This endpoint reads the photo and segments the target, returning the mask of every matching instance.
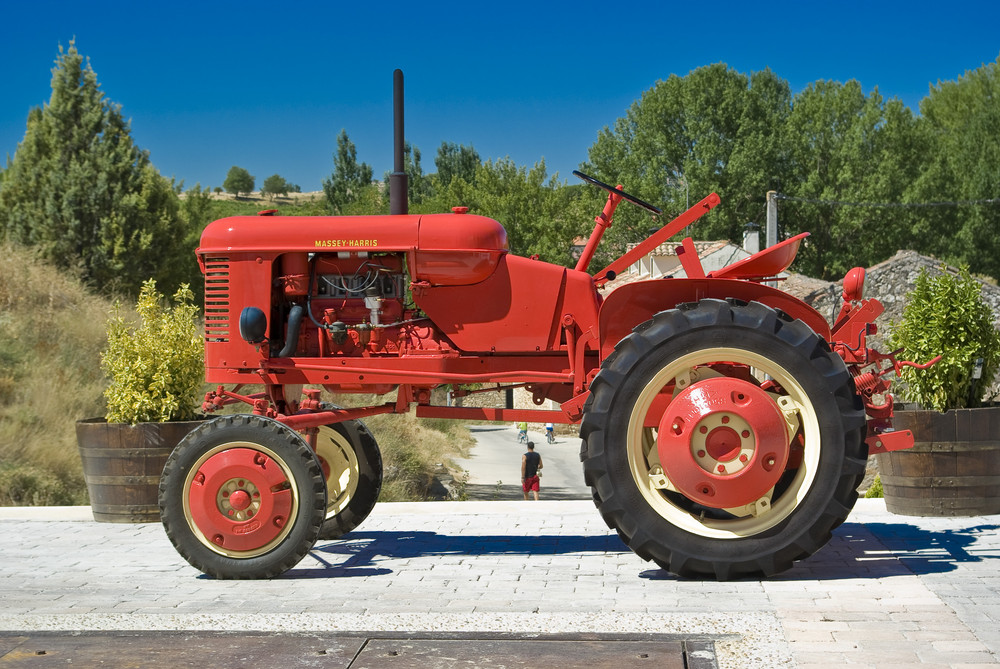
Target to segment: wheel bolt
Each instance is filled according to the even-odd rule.
[[[746,454],[741,454],[739,457],[740,462],[745,464],[748,460],[748,458]]]

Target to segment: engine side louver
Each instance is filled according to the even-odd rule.
[[[205,262],[205,337],[206,343],[219,342],[228,342],[230,334],[230,325],[232,318],[230,311],[230,267],[228,258],[207,258]]]

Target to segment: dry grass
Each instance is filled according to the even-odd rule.
[[[383,459],[383,486],[379,501],[422,501],[431,497],[431,487],[436,474],[449,467],[451,458],[467,456],[470,448],[474,441],[469,431],[462,424],[451,421],[431,419],[418,419],[411,413],[406,414],[374,416],[365,420],[379,444]]]
[[[0,275],[0,341],[5,342],[0,355],[0,504],[86,503],[86,496],[75,436],[75,420],[103,414],[103,380],[98,359],[105,342],[105,324],[111,304],[108,300],[92,295],[68,272],[39,261],[30,250],[5,245],[0,248],[9,269]]]

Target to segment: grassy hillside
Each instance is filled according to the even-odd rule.
[[[7,267],[0,275],[0,393],[0,506],[23,505],[71,505],[88,503],[75,434],[75,420],[105,415],[103,392],[106,384],[100,369],[100,353],[106,344],[105,325],[113,303],[88,292],[67,268],[55,268],[37,259],[30,250],[0,245]],[[446,421],[424,421],[408,415],[374,417],[367,420],[382,450],[386,473],[381,500],[400,501],[425,499],[435,472],[453,456],[467,449],[472,440],[466,428]],[[338,398],[343,404],[372,398]]]
[[[75,420],[103,414],[103,380],[99,366],[99,355],[104,343],[104,324],[112,303],[89,293],[74,277],[71,268],[55,268],[37,260],[29,250],[2,246],[6,269],[0,275],[0,392],[0,505],[85,504],[87,500],[75,438]]]

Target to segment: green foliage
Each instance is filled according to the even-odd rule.
[[[884,489],[880,477],[877,473],[871,485],[864,495],[865,498],[884,498]]]
[[[962,268],[957,275],[944,270],[933,278],[925,270],[918,276],[913,289],[908,295],[901,322],[892,326],[888,340],[891,348],[902,348],[901,359],[925,362],[935,356],[942,355],[942,360],[927,370],[904,369],[903,378],[908,384],[903,396],[928,408],[940,411],[979,405],[1000,365],[1000,333],[994,324],[994,314],[982,299],[980,283],[970,275],[967,268]],[[982,378],[977,395],[970,401],[969,392],[976,359],[983,358]]]
[[[255,182],[255,178],[244,168],[234,165],[229,170],[223,184],[223,188],[229,193],[238,196],[242,193],[248,194],[254,190]]]
[[[137,292],[141,276],[151,276],[172,287],[180,282],[176,260],[182,254],[185,232],[178,199],[172,185],[155,170],[145,152],[139,150],[132,141],[129,125],[117,105],[106,100],[94,73],[71,41],[68,51],[61,49],[52,72],[50,101],[43,107],[30,110],[25,135],[7,169],[0,195],[0,237],[15,243],[37,247],[45,258],[62,267],[77,269],[85,280],[105,291]]]
[[[917,178],[921,162],[916,131],[917,120],[899,100],[884,101],[876,89],[866,97],[859,83],[853,80],[846,83],[817,81],[795,96],[784,134],[789,162],[788,180],[783,187],[784,194],[814,200],[844,202],[903,202],[906,187]],[[854,266],[870,266],[888,257],[907,244],[915,210],[830,205],[782,201],[779,219],[785,221],[784,230],[789,236],[805,230],[812,233],[799,255],[797,269],[810,276],[837,279]]]
[[[435,164],[437,169],[436,178],[436,189],[446,189],[454,178],[463,178],[468,184],[474,180],[476,172],[482,162],[479,155],[472,146],[466,146],[448,142],[443,142],[438,149]]]
[[[672,75],[665,81],[659,81],[628,109],[612,128],[602,129],[581,170],[611,184],[623,184],[627,192],[663,208],[668,221],[687,208],[712,192],[718,192],[723,204],[702,218],[685,233],[700,239],[740,239],[746,222],[761,220],[766,191],[779,188],[787,173],[781,131],[790,112],[790,93],[788,83],[767,70],[747,76],[720,63],[692,70],[685,78]],[[608,232],[605,253],[620,254],[628,243],[642,240],[655,225],[644,211],[624,205],[616,213],[614,227]],[[606,194],[589,192],[592,208],[599,210]]]
[[[111,381],[105,395],[108,407],[107,421],[123,423],[156,422],[194,419],[203,379],[203,342],[196,320],[198,309],[192,302],[193,295],[185,284],[174,295],[175,306],[165,308],[162,295],[157,292],[154,280],[143,283],[136,306],[140,321],[137,325],[130,322],[122,315],[120,302],[115,304],[112,316],[108,322],[108,347],[102,355],[102,367]]]
[[[277,174],[274,174],[264,180],[261,190],[261,195],[273,198],[279,195],[287,195],[289,191],[294,190],[294,186],[288,183],[284,178]]]
[[[997,198],[1000,192],[1000,57],[995,62],[986,64],[953,81],[939,82],[921,102],[920,137],[924,167],[920,176],[912,185],[909,196],[914,202],[972,201]],[[914,224],[915,249],[935,255],[955,264],[967,264],[973,273],[984,273],[1000,279],[1000,206],[994,203],[951,207],[934,207],[922,212]]]
[[[76,481],[76,485],[70,484],[45,468],[26,463],[8,463],[0,463],[0,506],[66,506],[87,504],[87,495],[81,481]]]
[[[788,83],[768,70],[745,75],[720,64],[695,69],[684,77],[672,76],[646,92],[611,129],[602,130],[582,170],[607,181],[624,183],[626,190],[665,209],[668,220],[684,209],[688,195],[692,204],[713,191],[719,194],[723,203],[682,234],[702,239],[740,239],[747,222],[763,223],[766,191],[775,190],[792,197],[839,202],[903,202],[909,184],[916,180],[924,158],[915,116],[897,100],[884,101],[876,90],[866,97],[858,82],[815,82],[792,98]],[[809,230],[812,235],[800,251],[797,268],[810,276],[836,279],[852,266],[876,264],[909,242],[916,215],[913,210],[834,206],[784,200],[779,218],[782,237]],[[649,219],[633,208],[620,208],[608,238],[610,250],[620,253],[628,242],[636,242],[648,234]]]
[[[453,479],[453,486],[450,491],[450,499],[454,501],[468,501],[469,499],[468,487],[469,481],[469,473],[464,471],[461,475]]]
[[[344,214],[346,206],[360,199],[363,191],[372,184],[373,170],[367,163],[357,163],[356,146],[349,140],[346,130],[342,129],[337,138],[337,149],[334,155],[334,171],[331,176],[323,180],[323,189],[330,207],[335,214]]]
[[[526,256],[538,253],[544,261],[567,265],[573,238],[588,225],[572,215],[577,211],[570,207],[575,191],[560,183],[556,176],[548,177],[544,161],[537,162],[531,169],[517,165],[508,158],[485,162],[476,169],[474,183],[468,183],[461,177],[454,178],[447,189],[437,196],[437,202],[448,201],[470,207],[470,212],[491,217],[501,222],[507,231],[509,247],[512,253]],[[599,211],[599,206],[591,215]]]
[[[352,196],[351,201],[344,204],[340,211],[340,215],[376,215],[389,213],[389,201],[377,183],[372,183],[360,189],[356,195]]]
[[[404,146],[404,172],[407,176],[408,203],[412,205],[419,205],[432,195],[432,184],[429,178],[424,175],[421,165],[421,151],[407,142]],[[385,172],[383,180],[385,187],[385,199],[389,201],[391,190],[391,172]]]
[[[199,183],[192,188],[184,192],[184,196],[181,201],[182,212],[187,222],[190,235],[188,245],[193,251],[200,240],[200,234],[209,222],[213,221],[212,205],[213,199],[209,188],[202,189]]]

